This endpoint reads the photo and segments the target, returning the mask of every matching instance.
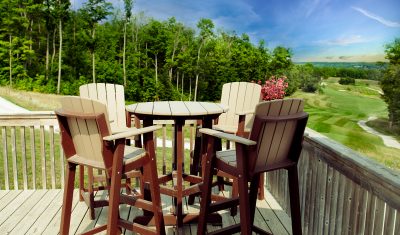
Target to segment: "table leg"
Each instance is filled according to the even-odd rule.
[[[152,201],[151,200],[151,194],[149,184],[150,175],[148,171],[143,171],[143,175],[141,185],[142,186],[144,186],[140,189],[144,191],[142,193],[144,198],[146,200]],[[148,140],[152,140],[153,138],[153,132],[150,132],[143,135],[143,141],[145,144],[145,148],[150,146],[146,146],[146,143],[148,143]],[[143,120],[143,126],[146,127],[153,125],[153,120],[148,118],[147,118]],[[147,216],[152,216],[153,214],[154,213],[144,210],[144,215]]]
[[[175,155],[174,157],[176,161],[175,160],[176,179],[176,185],[174,186],[177,191],[177,195],[176,199],[174,196],[174,207],[175,213],[177,217],[177,226],[182,228],[183,224],[183,207],[182,203],[183,195],[183,161],[184,157],[183,146],[183,140],[182,127],[184,124],[184,120],[177,119],[176,121],[175,119],[175,134],[174,132],[175,138],[175,144],[174,149]]]

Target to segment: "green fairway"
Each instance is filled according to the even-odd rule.
[[[301,92],[296,92],[292,97],[304,98],[306,102],[305,109],[310,115],[308,127],[329,137],[391,168],[400,169],[400,150],[384,146],[383,142],[380,137],[365,132],[357,123],[359,120],[367,120],[369,116],[383,117],[387,117],[387,110],[386,103],[380,98],[378,82],[374,81],[357,80],[356,86],[338,84],[336,78],[331,78],[323,81],[323,94],[313,94]]]

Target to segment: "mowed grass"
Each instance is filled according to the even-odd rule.
[[[292,97],[304,98],[306,102],[305,109],[310,115],[309,120],[308,127],[333,139],[393,169],[400,169],[400,150],[384,146],[383,142],[381,138],[366,132],[356,123],[361,120],[366,120],[371,116],[382,118],[387,117],[387,108],[386,104],[380,97],[379,93],[380,89],[378,83],[374,81],[357,80],[356,85],[341,85],[337,83],[338,78],[331,78],[324,81],[323,94],[313,94],[301,92],[296,92]]]

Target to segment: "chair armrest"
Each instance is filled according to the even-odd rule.
[[[120,133],[119,133],[104,137],[103,140],[109,141],[118,139],[127,138],[132,136],[144,134],[149,132],[153,132],[157,130],[162,128],[161,126],[157,126],[153,125],[155,126],[151,126],[139,129],[133,128],[130,130]]]
[[[245,111],[240,111],[235,113],[235,114],[240,116],[241,115],[254,114],[254,111],[256,110],[243,110]]]
[[[215,137],[216,137],[228,140],[234,142],[249,146],[258,144],[257,143],[257,142],[251,140],[238,136],[231,134],[226,133],[211,129],[206,128],[203,128],[199,129],[199,132],[205,134]]]

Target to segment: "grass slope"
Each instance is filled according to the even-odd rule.
[[[357,125],[358,120],[365,120],[371,116],[382,117],[387,117],[387,110],[386,105],[380,97],[379,91],[379,87],[376,81],[357,81],[355,86],[338,84],[334,77],[324,81],[323,94],[313,94],[301,92],[296,92],[292,97],[300,97],[305,99],[306,103],[305,109],[310,115],[308,127],[329,137],[391,168],[400,169],[400,150],[384,146],[383,142],[381,138],[366,132]]]

